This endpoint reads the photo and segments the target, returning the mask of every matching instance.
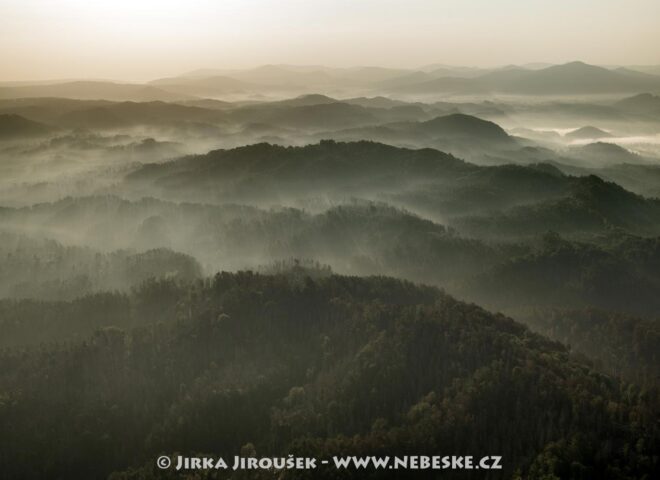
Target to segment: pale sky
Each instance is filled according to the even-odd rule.
[[[240,68],[266,64],[322,64],[332,66],[375,65],[397,67],[415,67],[432,63],[475,66],[490,66],[536,62],[560,63],[577,60],[598,64],[660,64],[660,0],[183,0],[0,0],[0,80],[35,80],[73,78],[97,78],[144,80],[173,75],[200,68]]]

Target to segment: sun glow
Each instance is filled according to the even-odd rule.
[[[509,63],[544,62],[559,63],[580,59],[590,63],[611,64],[653,64],[658,62],[660,3],[655,0],[639,0],[633,3],[614,0],[547,0],[535,2],[476,0],[360,0],[187,0],[121,0],[107,1],[73,0],[0,0],[0,80],[39,79],[88,76],[141,80],[201,67],[244,67],[267,63],[328,64],[344,66],[374,64],[396,67],[416,67],[430,63],[496,66]],[[566,18],[567,7],[575,14]]]

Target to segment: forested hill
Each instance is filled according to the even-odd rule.
[[[43,124],[29,120],[19,115],[11,114],[0,114],[0,140],[21,137],[25,137],[43,135],[54,129]]]
[[[549,172],[533,167],[521,167],[516,170],[496,167],[488,168],[475,165],[434,149],[411,149],[395,147],[379,143],[363,141],[346,143],[324,140],[319,143],[298,147],[286,147],[264,143],[227,150],[216,150],[203,155],[190,156],[159,164],[148,164],[129,175],[125,187],[158,195],[197,201],[244,201],[248,200],[275,203],[294,198],[315,195],[353,195],[363,197],[408,191],[417,191],[425,186],[444,187],[455,190],[465,186],[478,186],[485,182],[487,188],[504,189],[505,184],[510,185],[514,176],[518,182],[519,198],[527,192],[529,184],[533,184],[537,195],[543,198],[557,193],[570,182],[559,171]],[[514,191],[507,193],[506,198],[515,195]]]
[[[641,235],[658,235],[660,231],[660,200],[641,196],[594,175],[568,176],[549,164],[478,166],[434,149],[407,149],[366,141],[344,143],[331,140],[302,147],[286,147],[263,143],[227,150],[216,150],[203,155],[190,156],[163,163],[144,165],[130,173],[118,189],[118,193],[138,197],[148,194],[162,199],[212,203],[236,202],[262,206],[289,205],[314,205],[315,199],[328,206],[358,198],[385,202],[455,227],[469,236],[511,239],[541,234],[551,230],[567,235],[583,236],[619,229]]]
[[[200,269],[207,275],[219,270],[240,270],[290,258],[313,259],[330,266],[338,273],[363,275],[384,274],[440,286],[455,294],[493,310],[535,306],[573,308],[595,307],[654,317],[660,307],[660,238],[636,236],[624,233],[622,224],[637,229],[660,224],[653,221],[654,203],[596,179],[582,179],[606,195],[585,193],[575,209],[559,209],[554,217],[526,214],[530,227],[525,241],[493,242],[467,237],[456,230],[389,206],[371,202],[357,202],[340,205],[316,214],[291,208],[265,210],[247,206],[183,204],[151,199],[132,201],[107,196],[74,198],[0,212],[0,255],[5,256],[4,268],[0,273],[0,291],[23,297],[72,299],[77,295],[109,289],[125,290],[149,277],[176,276],[195,279]],[[544,230],[555,226],[566,232],[608,232],[581,241]],[[31,225],[30,234],[56,241],[31,240],[24,235],[2,234],[2,229],[19,230],[22,225]],[[573,211],[588,213],[594,222],[588,225],[569,221]],[[621,194],[613,206],[606,201],[611,190]],[[494,224],[488,217],[477,217],[481,222],[481,229]],[[90,245],[87,249],[72,247],[72,241]],[[511,221],[510,233],[521,224]],[[147,255],[137,252],[156,248]],[[81,232],[72,238],[69,232]]]
[[[230,457],[250,442],[260,456],[294,453],[325,457],[348,452],[353,455],[432,454],[503,455],[504,470],[491,472],[493,478],[584,478],[615,479],[654,478],[658,473],[657,398],[597,373],[573,360],[565,348],[533,333],[512,320],[457,301],[438,290],[384,277],[359,278],[331,275],[323,271],[310,275],[299,269],[288,274],[220,273],[210,280],[177,287],[162,281],[128,299],[128,307],[116,307],[123,328],[102,328],[85,342],[46,345],[32,351],[5,349],[0,355],[0,452],[0,469],[7,478],[67,478],[72,471],[79,478],[103,478],[114,472],[113,480],[162,478],[153,461],[160,454],[207,452]],[[335,470],[313,472],[313,478],[401,478],[401,472]],[[442,478],[484,478],[481,472],[443,472]],[[86,300],[89,311],[110,311],[98,303],[109,299],[97,295]],[[86,322],[85,308],[71,311],[71,322]],[[249,478],[273,478],[266,472]]]
[[[497,124],[471,115],[457,113],[452,115],[441,116],[421,123],[417,128],[423,132],[434,135],[448,137],[466,137],[476,141],[494,141],[504,143],[512,143],[513,139]]]
[[[265,143],[250,145],[229,150],[215,150],[203,155],[192,156],[163,164],[147,165],[130,176],[130,180],[147,180],[185,184],[203,180],[218,182],[234,182],[269,178],[274,183],[295,181],[327,186],[352,179],[363,181],[377,174],[379,180],[404,173],[408,179],[421,179],[428,175],[443,176],[469,171],[477,167],[445,153],[430,149],[410,150],[367,141],[345,143],[326,140],[319,143],[302,147],[287,147]]]
[[[630,192],[615,183],[605,181],[594,175],[573,178],[566,196],[555,200],[547,200],[527,205],[523,205],[487,215],[470,216],[456,220],[456,227],[466,233],[481,237],[517,238],[537,234],[544,229],[572,235],[586,235],[608,231],[620,231],[652,236],[660,234],[660,200],[656,198],[647,198]]]

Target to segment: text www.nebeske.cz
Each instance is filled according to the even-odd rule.
[[[229,464],[223,457],[191,457],[177,456],[173,465],[170,457],[164,456],[157,459],[157,465],[161,468],[168,468],[172,466],[177,470],[286,470],[308,470],[326,466],[341,469],[374,469],[427,470],[498,470],[502,468],[501,461],[502,456],[486,456],[478,458],[471,456],[436,456],[415,455],[411,456],[359,456],[333,457],[329,460],[304,457],[265,457],[261,458],[235,456]]]

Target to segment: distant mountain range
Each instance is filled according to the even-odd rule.
[[[145,84],[117,83],[106,81],[25,82],[0,85],[0,98],[55,97],[94,100],[102,99],[117,101],[178,101],[206,98],[240,97],[258,99],[264,96],[285,96],[318,92],[343,96],[357,93],[372,96],[378,94],[398,95],[471,94],[566,95],[613,94],[648,92],[660,92],[660,70],[648,67],[624,67],[608,68],[576,62],[559,65],[535,64],[486,69],[432,65],[417,69],[399,69],[376,67],[333,68],[320,66],[267,65],[247,70],[200,70],[173,77],[157,79]]]
[[[471,78],[443,77],[418,83],[397,85],[390,86],[390,90],[395,93],[410,94],[455,93],[466,94],[489,93],[502,93],[528,95],[578,95],[636,92],[649,90],[656,91],[660,90],[660,76],[647,74],[625,69],[612,70],[579,62],[571,63],[534,70],[517,67],[506,68]]]

